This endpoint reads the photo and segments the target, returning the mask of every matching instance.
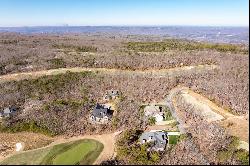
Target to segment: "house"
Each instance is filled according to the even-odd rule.
[[[164,112],[162,106],[154,105],[149,105],[144,108],[144,113],[146,117],[154,117],[156,120],[156,122],[160,122],[164,120]]]
[[[164,151],[166,147],[166,146],[168,143],[168,137],[166,132],[162,131],[149,131],[151,132],[146,132],[142,133],[142,134],[139,139],[140,143],[143,144],[147,143],[151,143],[151,145],[148,150],[151,151],[151,150],[156,151]]]
[[[6,108],[2,111],[0,111],[0,116],[1,118],[6,117],[10,117],[16,114],[17,110],[18,109],[14,106],[9,107]]]
[[[91,114],[90,118],[92,122],[103,123],[108,122],[108,119],[109,121],[112,117],[113,111],[112,112],[111,107],[107,107],[104,105],[97,104],[93,110]]]
[[[117,98],[118,96],[119,98],[119,91],[117,90],[108,90],[104,96],[104,100],[112,100]]]

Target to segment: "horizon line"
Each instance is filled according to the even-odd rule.
[[[44,27],[248,27],[249,29],[249,25],[153,25],[155,24],[149,25],[70,25],[64,24],[66,25],[31,25],[13,26],[1,26],[0,24],[0,28],[27,28]]]

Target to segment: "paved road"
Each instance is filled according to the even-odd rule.
[[[176,108],[174,107],[173,100],[175,96],[183,90],[189,89],[187,87],[183,87],[177,86],[177,87],[173,89],[170,91],[168,96],[167,97],[165,103],[166,101],[166,106],[169,108],[172,115],[175,119],[179,122],[178,127],[181,133],[185,133],[186,132],[185,129],[185,123],[180,119],[176,113]]]

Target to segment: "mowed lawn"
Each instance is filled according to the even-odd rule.
[[[100,154],[103,149],[103,144],[97,141],[88,139],[83,139],[85,140],[80,140],[72,142],[60,144],[55,146],[41,149],[28,152],[25,152],[17,154],[6,159],[0,163],[2,165],[21,165],[19,164],[26,165],[35,165],[39,164],[46,165],[48,164],[53,165],[61,165],[65,164],[69,165],[82,164],[93,164],[94,162]]]
[[[171,135],[167,136],[169,137],[169,144],[177,144],[179,137],[178,135]]]
[[[52,148],[53,147],[48,147],[50,148],[44,148],[39,150],[35,150],[30,152],[27,152],[19,153],[13,156],[9,157],[1,162],[0,161],[0,165],[39,165],[43,159],[49,152]]]
[[[84,163],[89,164],[93,163],[95,160],[99,155],[95,155],[99,148],[99,153],[101,149],[102,150],[101,144],[95,141],[86,140],[82,142],[73,147],[66,151],[57,155],[52,161],[53,163],[51,164],[56,165],[61,165],[65,164],[68,165]]]

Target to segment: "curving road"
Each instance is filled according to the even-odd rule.
[[[182,119],[178,118],[178,116],[176,112],[176,108],[174,103],[175,99],[174,101],[175,96],[181,93],[187,93],[191,96],[197,99],[203,104],[211,108],[212,111],[222,116],[224,118],[221,120],[217,120],[222,127],[224,127],[229,134],[232,135],[239,137],[242,143],[244,144],[240,145],[246,149],[246,146],[242,146],[244,145],[248,145],[249,139],[249,124],[248,115],[242,116],[240,116],[234,115],[225,110],[203,96],[192,91],[188,88],[186,87],[176,86],[178,87],[172,89],[166,99],[166,105],[169,107],[172,114],[179,123],[178,127],[181,133],[185,133],[185,127],[189,127],[183,123]]]
[[[169,93],[167,97],[165,103],[166,101],[166,106],[169,108],[172,115],[177,121],[179,123],[178,126],[180,133],[185,133],[186,131],[185,132],[185,127],[186,127],[184,122],[179,118],[178,117],[176,113],[176,109],[173,103],[174,97],[178,94],[183,90],[187,90],[189,88],[185,87],[177,86],[177,87],[172,89]]]

